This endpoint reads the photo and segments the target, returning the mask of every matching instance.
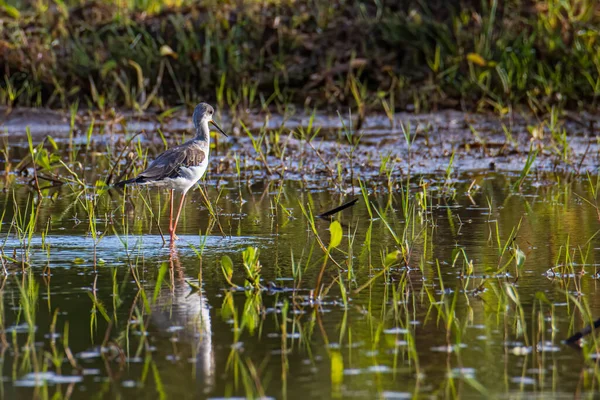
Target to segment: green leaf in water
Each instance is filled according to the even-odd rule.
[[[397,261],[400,254],[401,253],[397,250],[387,254],[384,261],[384,265],[385,267],[389,267],[395,263]]]
[[[335,248],[341,243],[343,233],[342,228],[340,223],[336,220],[331,223],[329,228],[331,237],[329,247],[330,249]]]
[[[167,397],[167,395],[161,378],[160,373],[156,365],[157,364],[153,362],[151,365],[157,393],[160,400],[168,398]]]
[[[540,291],[537,291],[535,295],[536,299],[540,301],[541,302],[551,305],[553,305],[552,304],[544,293]]]
[[[53,140],[52,136],[48,135],[46,138],[49,143],[50,143],[54,150],[58,150],[58,146],[54,139]]]
[[[525,261],[526,257],[523,251],[518,248],[515,251],[515,257],[517,268],[521,269]]]
[[[233,263],[230,257],[228,256],[223,256],[221,259],[221,268],[224,276],[228,283],[233,286],[233,284],[231,281],[233,273]]]
[[[520,306],[520,300],[518,294],[518,293],[513,285],[506,283],[505,286],[505,290],[509,298],[518,306]]]
[[[73,260],[74,265],[75,264],[82,264],[86,261],[82,258],[78,257]]]
[[[228,256],[223,256],[221,260],[221,265],[226,278],[231,278],[233,270],[233,263],[230,257]]]
[[[168,263],[164,262],[160,267],[157,279],[154,290],[153,297],[153,303],[155,303],[157,298],[158,298],[159,293],[166,274],[169,268],[169,267]]]
[[[343,374],[344,368],[343,357],[339,351],[333,351],[330,353],[331,365],[331,381],[332,385],[336,386],[341,384],[343,380]]]
[[[193,291],[199,291],[201,290],[200,286],[188,280],[186,280],[186,282],[190,287],[192,290]]]
[[[246,271],[247,275],[246,280],[252,284],[255,288],[259,288],[261,266],[259,259],[259,249],[255,247],[248,247],[242,254],[244,267]]]
[[[101,302],[96,298],[94,296],[91,292],[87,292],[88,295],[97,309],[106,321],[106,322],[110,322],[111,318],[109,317],[105,307],[104,306],[102,302]]]

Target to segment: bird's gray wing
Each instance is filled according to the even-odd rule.
[[[183,144],[169,149],[158,156],[149,166],[146,170],[141,173],[138,177],[145,181],[150,180],[159,181],[166,178],[173,178],[177,177],[180,168],[185,167],[198,166],[204,161],[206,154],[197,146]]]

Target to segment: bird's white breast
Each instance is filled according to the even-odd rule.
[[[208,165],[208,158],[207,156],[199,166],[185,167],[181,167],[179,171],[179,177],[173,178],[168,179],[169,183],[165,182],[167,187],[183,192],[187,192],[191,188],[200,180],[205,173]]]

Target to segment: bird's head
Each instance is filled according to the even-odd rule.
[[[193,119],[194,127],[198,130],[204,126],[208,126],[209,123],[213,125],[220,132],[227,137],[229,136],[215,123],[213,119],[214,111],[213,107],[207,103],[202,102],[195,107],[193,115]]]

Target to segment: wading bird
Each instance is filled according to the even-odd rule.
[[[170,189],[170,207],[169,230],[171,242],[177,239],[175,232],[186,194],[200,179],[204,175],[208,164],[210,144],[210,132],[209,123],[216,127],[221,133],[227,137],[225,133],[212,119],[214,112],[213,107],[206,103],[201,103],[196,106],[192,117],[196,135],[193,139],[167,150],[161,154],[151,163],[147,169],[134,178],[119,182],[114,186],[121,187],[129,184],[146,185]],[[176,190],[182,193],[180,202],[175,220],[173,222],[173,210],[174,194]]]

